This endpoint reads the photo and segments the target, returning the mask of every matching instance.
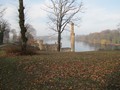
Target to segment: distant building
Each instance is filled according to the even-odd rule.
[[[57,44],[56,43],[54,44],[44,44],[43,40],[35,40],[31,39],[29,40],[28,40],[27,44],[31,46],[38,47],[40,49],[38,50],[45,51],[57,51]]]

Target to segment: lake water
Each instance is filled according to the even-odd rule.
[[[119,46],[109,45],[101,45],[91,44],[83,42],[75,42],[75,51],[78,52],[92,51],[105,50],[120,50],[120,46],[118,45]],[[62,46],[65,47],[70,47],[70,41],[68,40],[63,40],[62,42]]]
[[[90,46],[90,45],[83,42],[75,42],[75,51],[78,52],[91,51],[95,51],[97,49],[94,47]],[[62,45],[63,49],[65,47],[70,47],[70,40],[62,40]]]
[[[110,46],[102,45],[94,45],[82,42],[75,42],[75,52],[80,52],[91,51],[104,50],[120,50],[120,46],[112,46],[108,45]],[[70,48],[70,40],[66,38],[62,39],[62,48]],[[58,41],[52,40],[51,41],[48,41],[45,43],[52,44],[56,42]]]
[[[91,51],[95,51],[96,50],[95,47],[90,46],[89,44],[85,44],[84,42],[75,42],[75,51],[78,52]],[[71,47],[70,44],[70,40],[68,39],[62,39],[62,48],[70,48]],[[55,40],[51,40],[51,41],[44,42],[50,44],[52,43],[52,44],[56,42]]]

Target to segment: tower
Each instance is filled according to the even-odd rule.
[[[75,50],[75,37],[74,28],[74,24],[75,23],[71,22],[71,37],[70,35],[71,43],[71,52],[74,52]]]

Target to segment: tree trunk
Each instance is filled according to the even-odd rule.
[[[58,32],[58,44],[57,51],[60,52],[61,48],[61,34],[62,33]]]
[[[22,43],[22,47],[21,47],[23,52],[26,52],[27,43],[27,39],[26,34],[27,30],[25,26],[25,22],[24,18],[25,16],[24,15],[24,11],[23,0],[19,0],[19,10],[18,8],[19,14],[19,24],[21,31],[21,37]]]
[[[0,32],[0,44],[3,44],[3,40],[4,34],[3,32]]]

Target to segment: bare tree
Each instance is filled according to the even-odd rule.
[[[26,30],[25,23],[25,18],[24,11],[23,0],[19,0],[19,10],[18,8],[19,14],[19,25],[21,30],[21,34],[22,46],[22,51],[25,52],[26,52],[27,44],[27,40],[28,40],[26,36],[27,28]]]
[[[50,28],[51,29],[57,32],[58,34],[58,46],[57,50],[60,51],[61,47],[61,36],[62,32],[66,29],[65,28],[69,22],[73,21],[80,20],[79,16],[76,15],[80,12],[81,12],[82,6],[83,6],[81,1],[78,5],[78,1],[76,0],[50,0],[51,2],[52,3],[48,6],[47,7],[49,8],[48,12],[49,12]]]
[[[36,31],[34,27],[30,24],[26,24],[25,27],[26,25],[27,33],[26,31],[26,36],[28,39],[27,44],[32,46],[34,41],[35,41],[36,33]]]
[[[6,20],[2,19],[0,21],[0,42],[2,45],[4,37],[8,42],[10,28],[10,25]]]
[[[6,8],[2,7],[2,5],[0,5],[0,44],[3,44],[3,42],[8,42],[9,36],[10,26],[9,28],[10,25],[7,21],[3,19],[4,11],[5,13]]]
[[[27,38],[30,39],[34,39],[36,36],[36,31],[34,27],[30,24],[26,24],[25,26],[27,30],[26,35]]]

